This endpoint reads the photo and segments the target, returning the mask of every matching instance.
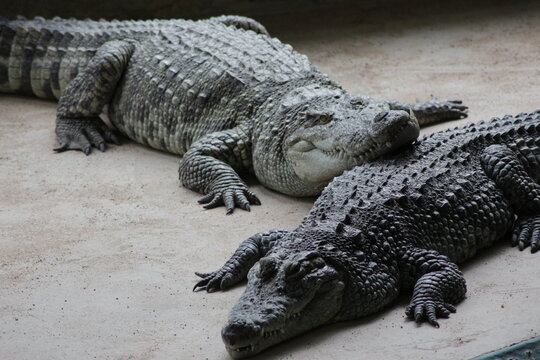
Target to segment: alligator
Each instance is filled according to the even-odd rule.
[[[535,253],[540,245],[540,110],[531,113],[507,116],[435,133],[424,137],[401,151],[358,166],[335,178],[324,190],[309,213],[294,231],[274,230],[257,234],[244,241],[222,268],[212,273],[196,275],[203,277],[193,289],[224,290],[247,277],[247,288],[231,311],[227,323],[221,331],[228,353],[235,359],[250,356],[270,346],[324,324],[363,317],[375,313],[393,302],[400,293],[412,290],[412,299],[405,312],[408,318],[438,327],[438,318],[447,317],[456,310],[455,305],[465,298],[466,288],[465,280],[457,265],[508,234],[521,251],[528,246]]]
[[[433,99],[413,104],[351,95],[311,64],[307,58],[268,34],[265,28],[253,19],[237,16],[221,16],[204,20],[100,21],[66,19],[20,18],[10,21],[0,18],[0,92],[31,95],[59,101],[56,121],[57,151],[76,149],[90,155],[93,146],[104,152],[108,143],[118,143],[118,136],[99,118],[106,104],[111,123],[120,133],[137,142],[159,150],[182,155],[179,171],[180,182],[186,187],[205,195],[199,202],[210,208],[225,205],[228,214],[237,206],[245,210],[260,202],[238,174],[244,172],[253,173],[265,187],[293,196],[317,196],[333,177],[358,164],[411,142],[417,138],[419,125],[466,117],[468,108],[459,101]]]

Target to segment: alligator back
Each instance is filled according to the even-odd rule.
[[[276,39],[228,26],[215,19],[197,21],[179,20],[125,21],[101,21],[65,19],[56,18],[48,20],[37,18],[30,20],[21,18],[11,21],[0,19],[0,92],[7,92],[34,95],[41,98],[59,98],[62,91],[73,78],[84,68],[100,46],[109,40],[126,39],[141,40],[151,38],[162,41],[164,46],[181,45],[192,49],[191,55],[209,57],[226,62],[229,70],[236,75],[250,73],[260,79],[269,74],[274,78],[279,74],[286,79],[288,74],[294,77],[300,74],[314,70],[305,56],[298,54],[288,45],[283,44]]]
[[[164,31],[158,36],[139,41],[124,72],[124,76],[118,85],[109,108],[109,117],[116,128],[131,138],[155,148],[182,155],[194,141],[206,134],[231,128],[245,121],[256,121],[258,106],[270,96],[278,96],[290,90],[291,80],[306,81],[310,82],[327,79],[309,63],[305,56],[297,53],[290,47],[268,36],[246,31],[214,21],[179,22],[173,30]]]
[[[479,249],[489,246],[511,229],[514,218],[514,209],[510,201],[482,168],[481,158],[485,149],[491,145],[503,144],[535,166],[528,169],[530,177],[536,182],[540,176],[540,140],[538,133],[540,126],[540,110],[530,114],[520,114],[515,117],[507,116],[435,133],[419,139],[417,143],[397,154],[384,156],[377,160],[357,167],[334,179],[317,200],[304,224],[322,220],[356,227],[362,231],[377,233],[383,219],[387,220],[385,226],[396,229],[394,249],[404,245],[436,250],[458,263],[472,257]]]

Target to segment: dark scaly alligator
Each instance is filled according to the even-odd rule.
[[[400,152],[359,166],[336,178],[326,187],[310,212],[294,231],[277,230],[257,234],[243,242],[229,261],[218,271],[208,274],[197,274],[204,278],[194,287],[211,291],[228,288],[248,276],[247,288],[230,313],[228,321],[221,333],[230,356],[237,358],[250,356],[268,347],[323,324],[362,317],[378,311],[392,302],[400,292],[412,289],[412,300],[406,310],[407,316],[419,322],[426,321],[438,327],[437,317],[446,317],[455,310],[454,306],[464,298],[466,290],[465,279],[456,264],[467,260],[511,231],[511,242],[522,250],[528,246],[535,253],[540,245],[540,111],[505,117],[431,134]]]
[[[104,152],[107,143],[117,143],[117,138],[99,117],[106,104],[111,122],[121,133],[138,142],[160,150],[183,155],[179,172],[182,185],[206,195],[201,200],[207,209],[224,204],[229,214],[236,205],[248,211],[250,204],[258,204],[259,200],[239,177],[238,172],[253,172],[262,184],[277,191],[294,196],[316,196],[332,178],[355,165],[413,141],[418,135],[418,125],[465,117],[467,108],[458,101],[431,100],[424,103],[410,104],[351,96],[311,65],[307,58],[268,34],[264,27],[252,19],[235,16],[222,16],[200,21],[172,20],[138,21],[99,21],[64,19],[0,20],[0,92],[34,95],[41,98],[59,99],[56,127],[59,150],[78,149],[89,155],[93,146]]]

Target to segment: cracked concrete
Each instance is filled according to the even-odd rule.
[[[228,359],[220,338],[220,330],[229,310],[243,289],[242,285],[224,293],[191,293],[196,278],[192,272],[214,270],[223,263],[243,239],[258,231],[274,228],[293,228],[308,211],[313,200],[290,198],[265,189],[252,179],[251,184],[264,203],[249,214],[239,210],[227,217],[223,209],[204,211],[196,203],[199,195],[180,187],[177,178],[178,158],[130,142],[87,157],[79,152],[53,153],[55,104],[34,99],[0,95],[0,353],[1,359]],[[410,101],[434,94],[440,97],[463,99],[470,107],[470,119],[428,128],[427,132],[477,120],[540,108],[540,5],[530,2],[502,3],[453,3],[448,5],[428,5],[416,10],[403,5],[398,9],[306,13],[301,15],[261,17],[271,32],[300,51],[351,92]],[[404,319],[405,296],[383,313],[361,320],[324,327],[262,353],[259,359],[345,359],[354,358],[415,359],[465,359],[539,334],[540,255],[521,252],[503,242],[462,267],[468,283],[468,296],[449,320],[442,320],[440,329],[416,325]]]

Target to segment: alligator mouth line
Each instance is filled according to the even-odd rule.
[[[265,338],[269,338],[278,334],[284,333],[283,327],[281,327],[276,329],[269,331],[262,330],[262,337]],[[302,312],[301,311],[290,315],[286,316],[283,322],[285,323],[289,322],[289,321],[300,317]]]
[[[388,141],[384,143],[377,143],[370,139],[371,143],[367,150],[365,151],[359,156],[361,162],[364,159],[368,160],[372,160],[377,157],[382,155],[387,151],[391,149],[395,146],[396,141],[392,142]],[[406,129],[412,126],[414,127],[416,124],[416,119],[408,121],[395,130],[395,134],[403,134]],[[394,136],[394,140],[396,140],[398,136]],[[411,143],[414,139],[410,139]]]
[[[342,148],[338,147],[328,150],[317,146],[312,142],[308,140],[298,138],[291,142],[289,146],[289,151],[293,151],[297,153],[307,153],[313,150],[317,150],[324,154],[325,156],[340,160],[353,159],[358,164],[362,163],[365,160],[370,160],[377,156],[382,155],[380,150],[390,149],[395,146],[392,142],[388,141],[384,143],[378,143],[369,138],[365,140],[367,144],[367,149],[361,152],[357,155],[351,155]],[[395,133],[400,134],[407,128],[416,124],[412,121],[408,121],[395,130]]]
[[[237,348],[233,348],[229,346],[228,347],[229,350],[232,351],[239,353],[248,352],[253,351],[254,347],[254,345],[250,345],[246,346]]]
[[[353,156],[347,153],[344,149],[338,148],[331,150],[327,150],[317,147],[310,142],[311,149],[302,151],[300,151],[296,148],[289,149],[294,151],[298,154],[306,154],[311,151],[316,150],[323,154],[327,157],[332,158],[336,160],[343,160],[352,159],[355,163],[360,164],[366,159],[370,159],[383,147],[378,144],[373,143],[364,151],[357,155]],[[392,148],[392,144],[388,142],[384,145],[388,148]],[[307,148],[307,144],[306,146],[301,146],[305,149]],[[307,143],[306,139],[302,141]]]
[[[284,326],[270,330],[262,329],[260,335],[260,339],[266,340],[285,333]],[[252,352],[260,345],[262,341],[257,341],[257,342],[244,346],[235,348],[227,345],[228,350],[232,351],[239,354],[244,353]],[[284,324],[292,320],[300,317],[302,312],[301,311],[285,317],[283,322]]]

